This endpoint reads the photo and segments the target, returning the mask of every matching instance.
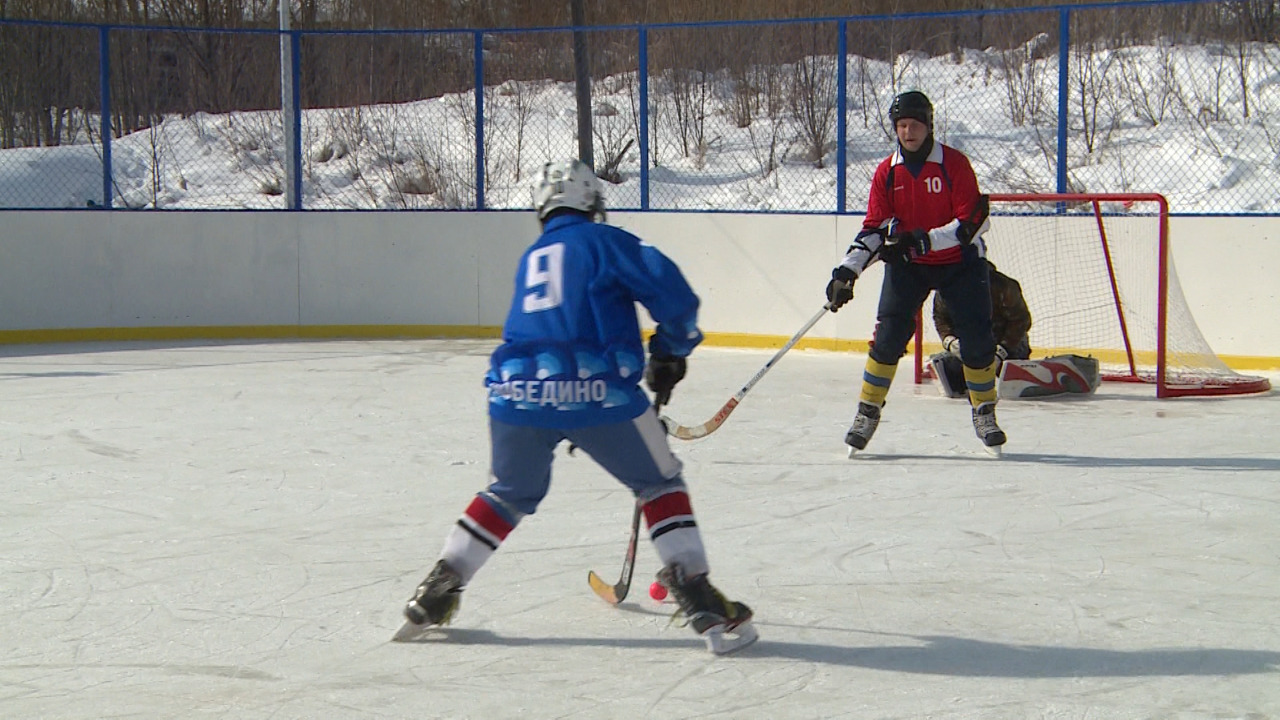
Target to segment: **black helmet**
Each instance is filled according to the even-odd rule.
[[[901,119],[905,118],[916,119],[932,129],[933,125],[933,107],[927,96],[922,92],[913,90],[902,93],[895,97],[890,107],[889,118],[894,125]]]

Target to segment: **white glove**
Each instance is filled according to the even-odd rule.
[[[943,346],[946,351],[953,356],[960,357],[960,344],[958,339],[954,336],[948,335],[943,340]]]
[[[995,353],[998,360],[1002,363],[1008,358],[1008,350],[1001,344],[997,344]]]

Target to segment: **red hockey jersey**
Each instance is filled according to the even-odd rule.
[[[974,219],[980,196],[977,180],[968,158],[959,151],[935,141],[933,148],[918,175],[914,175],[905,167],[900,148],[879,164],[872,181],[867,212],[863,225],[864,231],[886,227],[890,220],[897,220],[896,231],[924,230],[929,232],[932,251],[912,261],[924,264],[943,264],[957,262],[961,259],[961,243],[956,233],[961,219],[968,220]],[[979,255],[985,255],[985,247],[979,244]],[[981,244],[980,231],[973,241]]]

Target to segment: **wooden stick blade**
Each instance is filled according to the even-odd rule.
[[[627,586],[610,585],[597,574],[593,571],[589,571],[588,576],[588,583],[595,594],[605,601],[613,605],[617,605],[624,600],[629,589]]]

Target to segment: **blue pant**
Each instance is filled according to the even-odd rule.
[[[868,355],[877,362],[894,366],[904,354],[916,327],[916,316],[931,291],[937,291],[951,313],[953,328],[960,343],[962,360],[968,367],[985,368],[994,361],[995,341],[992,334],[991,305],[988,265],[978,254],[975,246],[967,246],[961,263],[944,265],[900,264],[886,264],[877,314],[877,323]]]
[[[682,486],[682,464],[670,451],[665,431],[655,412],[651,409],[632,420],[605,425],[570,429],[562,429],[512,425],[490,418],[492,481],[487,490],[521,515],[532,514],[548,492],[555,449],[562,440],[569,440],[643,500],[675,486]]]

